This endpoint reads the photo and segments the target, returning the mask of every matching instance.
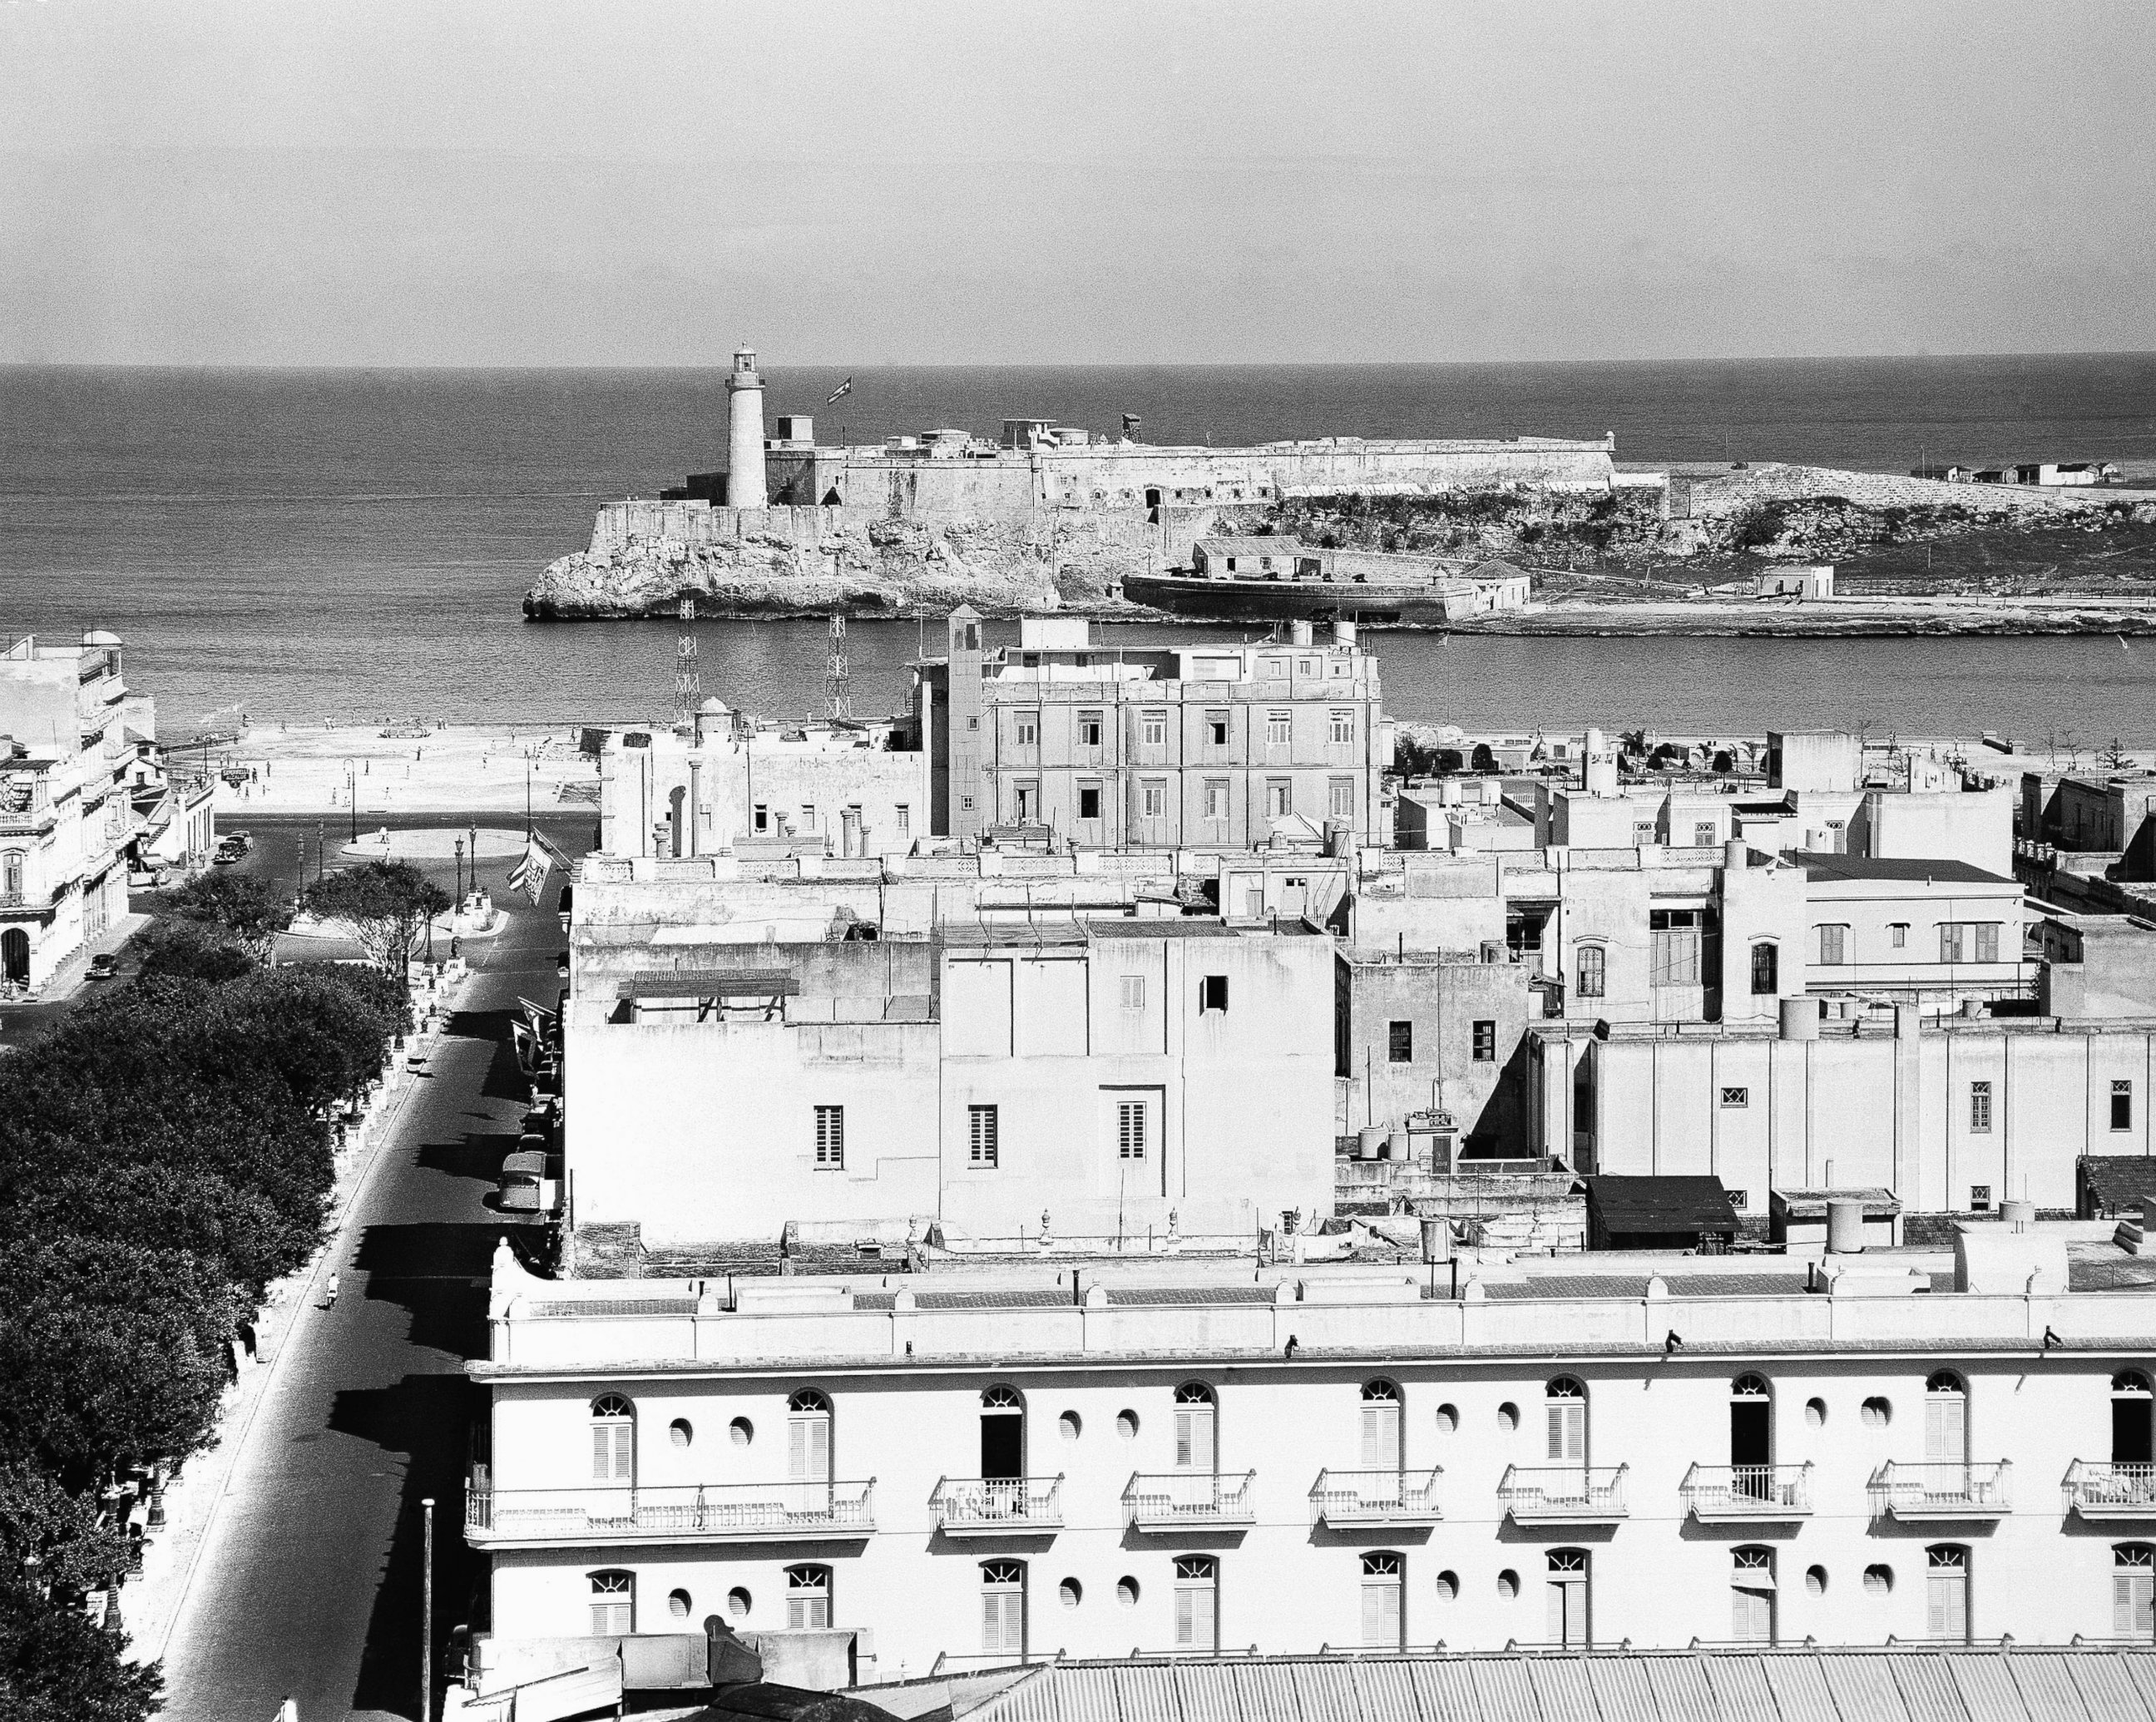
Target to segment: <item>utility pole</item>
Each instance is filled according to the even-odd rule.
[[[423,1625],[419,1698],[419,1722],[432,1722],[431,1698],[432,1671],[434,1530],[434,1498],[422,1499],[423,1519]]]
[[[693,592],[683,592],[679,598],[678,610],[680,629],[677,643],[676,702],[676,722],[693,740],[696,712],[701,701],[698,647],[694,625],[696,616],[696,599]]]
[[[846,646],[846,619],[843,612],[833,614],[829,619],[829,644],[827,660],[827,687],[831,717],[835,720],[850,720],[853,716],[850,697],[850,681]]]

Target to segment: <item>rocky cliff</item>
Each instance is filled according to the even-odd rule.
[[[851,521],[810,543],[774,534],[707,545],[641,538],[616,548],[574,553],[550,563],[524,600],[526,617],[542,621],[672,616],[683,594],[695,594],[701,613],[779,615],[844,612],[855,616],[940,617],[963,602],[992,617],[1061,610],[1101,614],[1137,614],[1110,595],[1127,573],[1143,570],[1156,537],[1142,516],[1069,511],[1023,524],[979,522]]]

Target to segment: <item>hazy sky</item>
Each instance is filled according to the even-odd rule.
[[[1056,0],[788,0],[775,6],[485,0],[0,0],[0,361],[384,364],[708,363],[747,339],[782,363],[1350,361],[2156,349],[2156,6],[2139,3],[1476,4]]]

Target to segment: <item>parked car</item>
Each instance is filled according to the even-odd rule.
[[[251,851],[254,846],[254,840],[249,831],[244,830],[237,830],[228,833],[223,840],[228,843],[236,845],[239,853],[243,856]]]
[[[169,872],[164,868],[151,868],[131,871],[128,876],[128,884],[134,889],[162,889],[169,881]]]
[[[228,840],[219,845],[213,857],[213,864],[220,866],[237,863],[243,856],[244,851]]]
[[[116,972],[116,956],[110,953],[96,953],[90,958],[88,971],[88,979],[100,980],[112,978]]]

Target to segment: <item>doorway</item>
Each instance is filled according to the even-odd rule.
[[[28,934],[21,928],[10,928],[0,933],[0,971],[8,981],[22,985],[28,984],[30,971],[30,947]]]
[[[2149,1378],[2138,1370],[2128,1370],[2114,1376],[2112,1386],[2112,1462],[2115,1465],[2148,1466],[2156,1460],[2156,1429],[2151,1423],[2156,1417],[2156,1395],[2153,1395]]]
[[[1772,1492],[1773,1460],[1771,1397],[1767,1382],[1758,1375],[1748,1373],[1739,1376],[1732,1385],[1730,1403],[1730,1459],[1735,1492],[1764,1499]]]
[[[1024,1476],[1024,1417],[1023,1404],[1014,1389],[998,1385],[983,1392],[980,1421],[980,1476],[987,1482],[1015,1482]]]

